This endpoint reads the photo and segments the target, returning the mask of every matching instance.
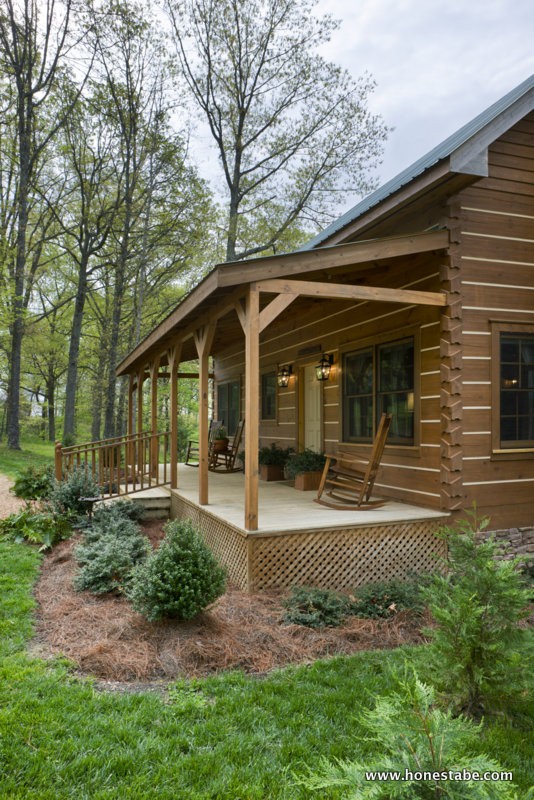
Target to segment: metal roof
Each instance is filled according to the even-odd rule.
[[[532,75],[503,97],[477,116],[392,179],[384,184],[357,204],[317,235],[300,248],[300,250],[310,250],[325,242],[328,238],[341,230],[350,223],[435,165],[452,154],[463,145],[478,134],[526,94],[534,88],[534,75]]]

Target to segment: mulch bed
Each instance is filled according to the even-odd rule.
[[[35,593],[38,604],[36,645],[42,657],[61,655],[76,663],[81,672],[109,682],[159,682],[184,677],[204,676],[231,669],[239,669],[256,676],[285,665],[308,663],[320,658],[378,648],[390,648],[424,641],[420,629],[421,619],[403,611],[390,620],[373,620],[352,618],[342,627],[316,630],[301,626],[283,624],[282,596],[276,593],[246,594],[233,586],[208,610],[191,622],[166,621],[150,623],[133,611],[123,597],[113,596],[98,597],[86,592],[75,592],[71,586],[76,567],[73,555],[76,537],[57,546],[45,559]],[[163,536],[161,522],[151,522],[142,526],[155,547]]]

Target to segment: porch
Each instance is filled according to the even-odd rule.
[[[190,519],[197,525],[210,548],[226,567],[231,581],[250,592],[271,588],[288,589],[296,585],[309,585],[336,590],[350,590],[367,582],[405,576],[411,572],[425,572],[435,568],[435,554],[443,551],[442,545],[434,536],[450,514],[390,500],[381,507],[358,511],[327,508],[314,502],[316,493],[296,491],[289,482],[259,482],[259,526],[257,531],[247,531],[243,525],[245,501],[244,474],[209,474],[209,505],[200,505],[198,497],[198,470],[184,465],[178,465],[179,487],[171,490],[171,517]]]

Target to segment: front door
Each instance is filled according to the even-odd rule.
[[[305,366],[302,370],[303,386],[303,390],[301,395],[303,408],[301,417],[302,423],[302,440],[304,447],[318,452],[322,452],[322,426],[321,422],[322,400],[322,384],[317,380],[314,366]]]

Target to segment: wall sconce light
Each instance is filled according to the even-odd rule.
[[[289,385],[290,377],[292,374],[292,365],[285,365],[280,367],[277,376],[277,380],[278,386],[284,388]]]
[[[319,362],[315,367],[316,376],[317,380],[321,381],[325,381],[329,379],[332,363],[333,365],[333,354],[329,354],[323,353],[323,354]]]

